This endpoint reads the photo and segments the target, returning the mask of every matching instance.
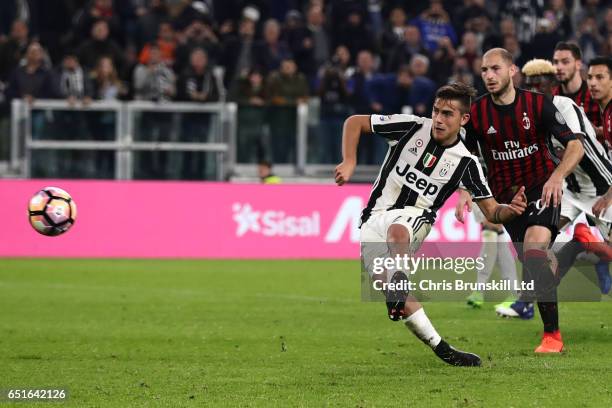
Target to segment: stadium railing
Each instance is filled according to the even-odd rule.
[[[130,102],[104,101],[72,105],[63,100],[36,100],[32,105],[20,100],[12,100],[11,120],[10,167],[16,177],[51,178],[178,179],[197,179],[222,180],[255,177],[257,162],[263,158],[275,163],[275,172],[282,176],[328,177],[340,157],[341,121],[331,123],[319,119],[317,99],[313,98],[310,102],[288,107],[260,107],[244,106],[233,103],[198,103],[134,101]],[[366,180],[378,170],[374,163],[363,162],[359,169]]]

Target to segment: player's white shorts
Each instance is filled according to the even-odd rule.
[[[563,193],[561,207],[561,217],[567,217],[572,223],[583,211],[587,215],[589,219],[593,220],[603,237],[607,239],[609,235],[612,221],[612,207],[609,207],[604,214],[600,215],[600,218],[596,218],[592,213],[592,207],[599,198],[579,193],[574,193],[564,188]]]
[[[404,226],[408,229],[410,237],[410,252],[413,253],[419,248],[429,233],[432,227],[432,223],[435,215],[431,211],[413,207],[405,207],[407,208],[387,211],[374,212],[367,221],[361,227],[361,234],[360,238],[361,246],[361,256],[363,265],[367,270],[371,277],[373,273],[372,269],[375,258],[383,258],[389,256],[389,249],[386,244],[387,240],[387,232],[390,226],[394,224],[398,224]]]

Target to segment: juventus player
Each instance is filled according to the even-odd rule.
[[[601,141],[602,134],[600,108],[597,102],[592,96],[586,81],[581,77],[582,61],[582,52],[578,45],[572,42],[560,42],[556,44],[553,56],[553,63],[556,70],[556,78],[560,85],[553,87],[552,94],[568,97],[584,110],[588,119],[595,128],[598,139]]]
[[[467,150],[458,134],[462,126],[470,120],[469,109],[474,90],[466,85],[456,83],[440,88],[436,94],[431,119],[409,115],[353,115],[346,120],[343,129],[342,162],[335,168],[335,181],[340,186],[349,181],[355,169],[357,148],[362,133],[376,133],[386,138],[390,147],[361,218],[361,243],[362,261],[373,278],[372,266],[374,258],[385,256],[409,255],[418,249],[430,230],[436,216],[436,212],[461,184],[472,193],[486,218],[495,223],[507,222],[523,213],[526,207],[526,199],[523,188],[519,188],[507,205],[498,204],[492,197],[477,159]],[[449,364],[459,366],[479,366],[482,362],[477,355],[456,350],[443,340],[427,317],[421,304],[406,292],[399,293],[386,291],[389,318],[394,321],[402,319],[409,330],[425,343],[430,346],[438,357]],[[403,271],[390,270],[384,275],[393,277],[383,279],[391,283],[404,282],[408,280]],[[386,243],[383,248],[368,243]]]
[[[520,186],[524,186],[529,204],[526,212],[515,220],[503,224],[511,237],[523,266],[523,279],[535,282],[539,310],[544,326],[544,333],[541,344],[535,351],[539,353],[562,352],[563,344],[559,329],[555,282],[558,278],[551,268],[547,251],[549,245],[557,236],[563,181],[574,169],[583,156],[583,146],[566,124],[562,116],[550,100],[543,95],[515,88],[512,79],[517,70],[510,53],[503,48],[494,48],[484,53],[481,68],[481,76],[489,93],[473,103],[471,109],[471,120],[466,126],[466,145],[472,151],[477,151],[479,146],[488,169],[488,180],[495,198],[501,202],[508,202]],[[564,158],[558,163],[553,160],[549,148],[551,134],[565,146]],[[529,315],[530,304],[516,301],[513,305],[519,314]],[[463,209],[470,196],[462,192],[458,207]]]

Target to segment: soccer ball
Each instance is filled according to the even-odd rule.
[[[45,187],[34,195],[31,199],[28,206],[29,218],[30,223],[35,230],[41,234],[48,236],[56,236],[67,232],[75,222],[77,214],[77,210],[75,202],[67,192],[57,187]]]

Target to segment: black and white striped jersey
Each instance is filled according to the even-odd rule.
[[[447,146],[441,146],[431,137],[432,119],[410,115],[399,114],[383,116],[373,114],[370,118],[372,132],[387,138],[389,149],[374,185],[366,207],[362,213],[361,222],[365,223],[373,212],[405,208],[410,206],[427,210],[434,214],[458,187],[468,189],[476,200],[491,197],[491,192],[484,178],[482,169],[477,158],[470,153],[459,136],[454,144]]]
[[[612,163],[606,154],[606,150],[601,143],[597,140],[595,131],[584,112],[572,99],[562,96],[554,96],[553,102],[563,117],[569,127],[574,133],[583,135],[584,156],[572,174],[566,180],[568,184],[568,188],[575,193],[583,193],[590,196],[600,196],[606,193],[608,189],[612,184]],[[555,138],[552,143],[558,148],[561,144]]]

